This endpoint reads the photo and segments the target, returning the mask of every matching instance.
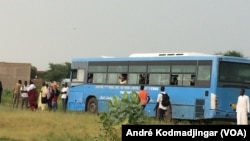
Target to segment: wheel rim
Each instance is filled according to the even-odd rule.
[[[89,111],[92,113],[95,113],[96,111],[96,104],[94,103],[90,103],[89,107]]]

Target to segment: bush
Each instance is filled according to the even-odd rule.
[[[128,93],[127,92],[123,94],[121,98],[119,98],[116,96],[111,99],[108,103],[108,105],[109,111],[107,112],[102,113],[100,117],[100,120],[103,126],[102,132],[103,131],[104,133],[99,135],[98,140],[100,140],[100,138],[105,139],[102,141],[109,140],[114,141],[121,140],[121,126],[125,124],[131,124],[135,125],[148,123],[147,122],[147,117],[144,111],[139,103],[138,97],[136,92]]]

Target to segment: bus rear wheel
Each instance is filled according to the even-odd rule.
[[[97,99],[95,98],[90,98],[88,102],[87,109],[88,112],[93,113],[97,113],[98,111]]]

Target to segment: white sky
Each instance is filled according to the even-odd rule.
[[[13,62],[30,63],[39,70],[47,70],[50,63],[58,63],[71,62],[71,58],[80,57],[119,56],[128,56],[133,53],[186,52],[199,52],[213,54],[233,50],[241,52],[244,56],[249,57],[250,53],[249,49],[250,43],[250,0],[0,0],[0,62]]]

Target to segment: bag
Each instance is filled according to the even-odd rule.
[[[47,97],[41,97],[41,103],[43,104],[47,103]]]
[[[161,104],[165,107],[170,105],[169,97],[168,94],[166,94],[162,93],[162,100]]]

